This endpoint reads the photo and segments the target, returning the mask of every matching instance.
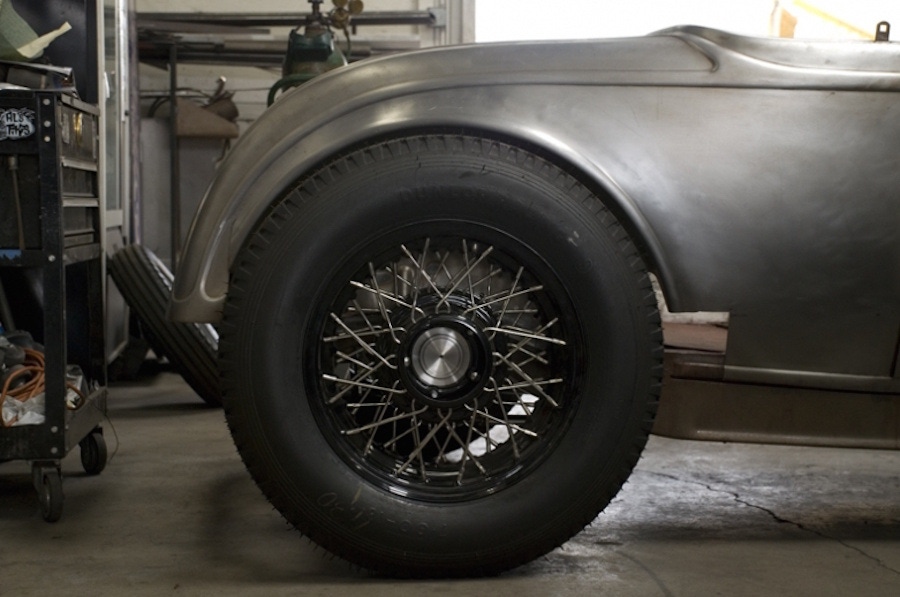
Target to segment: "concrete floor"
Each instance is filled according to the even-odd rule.
[[[396,581],[372,577],[326,555],[286,525],[255,488],[233,447],[220,411],[207,408],[173,373],[164,373],[133,383],[113,386],[106,432],[113,458],[99,478],[82,474],[77,449],[63,462],[65,503],[62,521],[49,525],[40,518],[27,462],[0,463],[0,595],[244,595],[486,595],[515,597],[596,594],[653,596],[740,595],[900,595],[900,452],[688,442],[653,437],[634,475],[613,503],[592,526],[543,559],[496,578],[442,582]]]

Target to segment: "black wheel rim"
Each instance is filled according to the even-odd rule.
[[[498,234],[485,243],[468,234],[392,242],[385,251],[359,251],[357,255],[379,255],[373,259],[360,257],[334,278],[317,337],[317,355],[307,363],[312,401],[320,427],[338,454],[369,481],[386,490],[413,499],[448,502],[485,497],[524,478],[549,455],[565,433],[574,404],[577,381],[574,365],[582,346],[568,298],[552,270],[523,244]]]

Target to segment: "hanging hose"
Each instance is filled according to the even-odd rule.
[[[317,76],[317,73],[303,73],[299,74],[291,74],[281,78],[270,88],[267,99],[267,106],[271,106],[274,102],[277,93],[291,87],[297,86],[308,81]]]

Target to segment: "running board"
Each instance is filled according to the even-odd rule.
[[[696,440],[888,449],[900,449],[900,394],[893,393],[801,388],[779,385],[728,381],[723,377],[725,359],[724,342],[726,331],[705,326],[695,326],[687,339],[683,329],[670,329],[665,354],[665,375],[662,394],[653,433],[667,437]]]

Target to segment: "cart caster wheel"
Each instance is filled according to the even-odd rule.
[[[55,469],[43,469],[38,473],[40,476],[40,481],[37,487],[41,513],[45,521],[50,522],[56,522],[61,518],[64,500],[61,475],[59,471]]]
[[[106,443],[101,431],[94,431],[86,436],[79,442],[81,461],[83,468],[88,475],[97,475],[103,471],[107,463],[108,452]]]

